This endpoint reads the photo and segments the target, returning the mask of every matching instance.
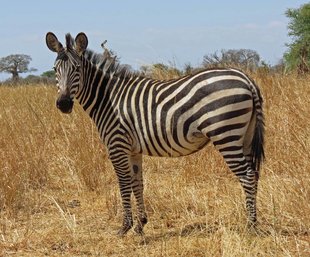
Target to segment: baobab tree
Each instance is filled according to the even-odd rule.
[[[6,57],[1,58],[0,61],[0,72],[4,72],[12,74],[12,79],[13,81],[17,81],[20,73],[24,73],[33,72],[37,70],[37,69],[28,67],[29,64],[32,59],[29,55],[21,54],[14,54]]]

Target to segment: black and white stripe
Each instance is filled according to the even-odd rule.
[[[148,221],[143,201],[142,155],[163,156],[177,157],[191,154],[204,147],[207,143],[212,142],[221,153],[227,164],[239,179],[245,191],[250,225],[256,225],[256,198],[258,177],[263,150],[264,125],[262,107],[262,99],[259,89],[251,79],[240,70],[228,68],[203,70],[195,74],[168,81],[161,81],[143,77],[128,73],[105,56],[99,55],[87,49],[87,36],[80,32],[75,40],[67,33],[66,38],[66,48],[62,47],[54,34],[48,33],[46,39],[49,48],[59,54],[55,62],[55,67],[61,92],[57,101],[58,108],[67,113],[71,112],[74,97],[94,121],[98,128],[101,139],[107,147],[118,178],[122,200],[124,216],[123,225],[118,235],[124,235],[133,225],[130,198],[132,192],[136,198],[138,211],[135,232],[142,233],[144,224]]]

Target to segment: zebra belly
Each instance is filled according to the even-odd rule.
[[[184,149],[181,151],[177,151],[172,148],[168,149],[165,150],[167,151],[162,151],[158,154],[159,153],[152,153],[147,150],[148,149],[143,149],[142,154],[144,155],[162,157],[175,157],[186,156],[194,153],[200,150],[210,142],[210,140],[209,139],[202,142],[200,142],[200,144],[195,145],[194,144],[192,149]]]
[[[176,157],[189,155],[198,151],[208,144],[210,141],[210,139],[198,131],[191,132],[184,137],[179,137],[179,133],[177,134],[173,131],[169,130],[163,132],[163,136],[159,139],[155,134],[150,137],[143,136],[144,140],[140,147],[142,154],[151,156],[172,157]]]

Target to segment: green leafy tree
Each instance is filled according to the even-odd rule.
[[[12,79],[13,81],[17,81],[20,73],[26,73],[36,71],[37,69],[28,67],[29,64],[32,59],[29,55],[19,54],[13,54],[15,55],[10,55],[6,57],[1,58],[0,61],[0,72],[6,72],[12,74]]]
[[[288,9],[285,14],[290,20],[288,26],[288,31],[289,29],[288,35],[293,38],[293,42],[287,45],[289,50],[284,54],[284,58],[287,65],[289,69],[297,69],[299,73],[304,73],[309,72],[310,68],[310,3],[302,5],[300,8],[294,9]]]
[[[56,78],[56,72],[54,70],[50,70],[45,72],[44,72],[40,75],[42,78],[49,79],[51,80]]]

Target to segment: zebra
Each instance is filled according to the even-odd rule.
[[[201,149],[209,143],[213,143],[215,147],[222,155],[229,168],[238,178],[245,192],[246,206],[249,227],[255,227],[257,223],[256,206],[257,187],[261,162],[264,157],[264,119],[262,105],[262,96],[258,87],[250,77],[240,70],[232,68],[219,68],[205,69],[193,74],[170,80],[156,80],[130,72],[118,63],[104,55],[95,53],[87,48],[88,42],[87,36],[81,32],[74,39],[70,34],[66,34],[66,44],[64,48],[52,32],[48,32],[46,36],[46,44],[49,49],[58,54],[54,64],[56,74],[56,83],[59,93],[56,103],[58,109],[64,113],[71,113],[75,99],[89,115],[96,125],[101,139],[106,147],[117,176],[122,203],[123,217],[122,225],[117,235],[123,237],[134,225],[131,207],[131,195],[133,194],[137,203],[136,224],[134,228],[134,233],[143,235],[143,227],[148,222],[143,197],[142,155],[173,157],[189,155]]]

